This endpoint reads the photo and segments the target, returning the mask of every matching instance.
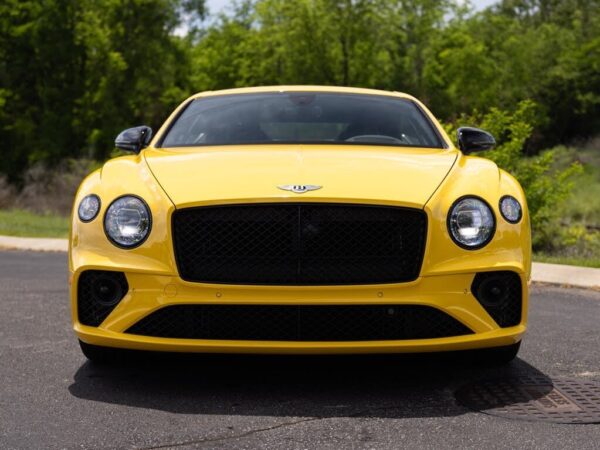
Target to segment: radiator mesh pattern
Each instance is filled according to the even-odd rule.
[[[412,281],[418,277],[423,257],[427,223],[426,214],[422,210],[379,206],[298,203],[294,204],[268,204],[203,207],[176,211],[173,216],[173,238],[180,277],[188,281],[234,284],[290,285],[332,285],[389,283]]]

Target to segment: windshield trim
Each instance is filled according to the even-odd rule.
[[[265,146],[296,145],[309,146],[313,145],[322,146],[359,146],[368,147],[372,146],[383,147],[409,148],[426,149],[444,149],[448,147],[436,146],[413,145],[405,144],[394,144],[367,142],[324,141],[319,141],[315,140],[309,141],[271,141],[258,142],[254,141],[250,142],[228,143],[220,144],[216,143],[212,144],[188,144],[164,147],[154,147],[165,149],[190,148],[199,147],[197,148],[220,147],[253,146]]]
[[[448,149],[449,147],[442,135],[431,119],[419,103],[409,98],[397,97],[392,95],[337,92],[333,91],[318,92],[321,93],[349,96],[393,98],[397,100],[412,103],[416,108],[435,136],[438,141],[438,146],[432,146],[389,143],[333,141],[271,141],[258,142],[254,141],[246,143],[242,142],[217,144],[188,144],[167,146],[163,146],[164,141],[177,121],[193,102],[208,98],[236,96],[239,97],[257,94],[253,92],[213,95],[205,97],[197,96],[190,98],[180,109],[161,134],[153,148],[178,149],[176,148],[207,147],[221,147],[265,145],[313,145],[370,146],[403,148]],[[293,94],[311,94],[316,92],[308,90],[306,91],[294,91]],[[266,94],[277,94],[283,92],[274,90],[267,92],[260,92]]]

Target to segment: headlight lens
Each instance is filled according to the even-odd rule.
[[[487,204],[483,200],[473,197],[465,197],[457,201],[450,210],[448,218],[448,229],[454,241],[460,246],[467,249],[475,249],[480,248],[487,244],[493,236],[495,228],[495,219],[493,213]]]
[[[500,201],[500,210],[503,217],[505,219],[509,222],[514,224],[519,222],[522,216],[522,208],[518,200],[511,196],[503,196]]]
[[[124,196],[115,200],[108,208],[104,218],[104,226],[106,234],[113,243],[121,247],[131,248],[139,245],[145,240],[149,233],[151,228],[151,215],[149,209],[143,200],[134,196]]]
[[[88,222],[94,219],[97,215],[100,209],[101,202],[98,196],[94,194],[92,194],[83,198],[80,203],[78,209],[78,215],[80,220],[84,222]]]

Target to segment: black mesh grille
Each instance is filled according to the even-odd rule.
[[[120,272],[90,270],[84,272],[79,275],[77,304],[78,308],[78,319],[81,324],[92,326],[98,326],[102,323],[128,291],[128,285],[124,274]],[[99,290],[100,286],[99,283],[108,283],[114,290],[107,295]]]
[[[450,316],[432,307],[409,305],[338,305],[334,306],[264,305],[176,305],[165,307],[152,313],[129,328],[125,333],[157,337],[199,339],[232,340],[313,341],[357,341],[423,339],[473,334],[471,330]]]
[[[329,285],[389,283],[411,281],[418,277],[423,256],[427,221],[425,213],[418,209],[357,205],[321,204],[259,204],[194,208],[176,211],[173,216],[173,238],[180,277],[188,281],[241,284],[286,285]]]
[[[522,289],[521,280],[517,273],[507,271],[478,273],[475,277],[471,287],[472,293],[500,327],[505,327],[516,326],[521,322],[522,312]]]

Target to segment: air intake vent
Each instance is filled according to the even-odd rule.
[[[127,293],[129,288],[124,274],[120,272],[90,270],[82,272],[78,280],[78,296],[77,300],[78,310],[78,321],[84,325],[98,326],[102,323]]]
[[[439,310],[431,307],[411,305],[341,305],[332,306],[297,305],[175,305],[162,308],[139,321],[125,332],[132,334],[170,338],[228,340],[309,341],[357,341],[425,339],[473,334],[471,330],[450,316]]]
[[[471,291],[476,298],[488,313],[497,323],[501,327],[517,326],[521,321],[522,311],[522,289],[521,280],[517,273],[506,271],[492,272],[478,273],[475,277],[471,287]]]

